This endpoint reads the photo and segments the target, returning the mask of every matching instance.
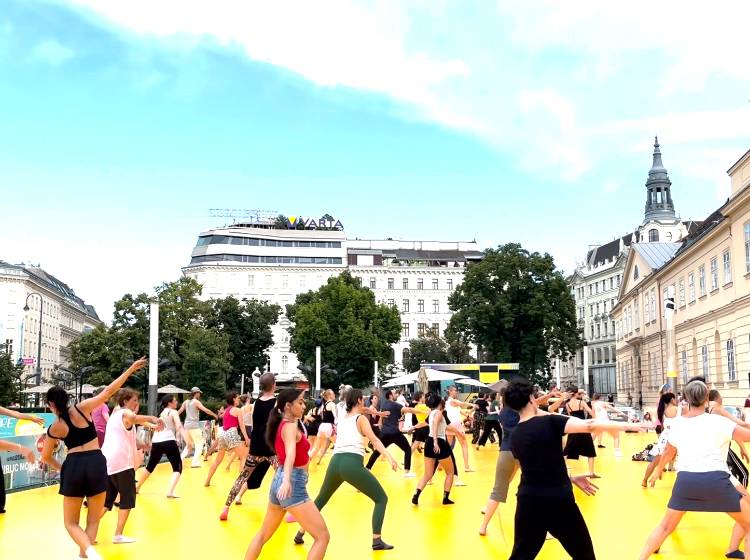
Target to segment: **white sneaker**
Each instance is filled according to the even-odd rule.
[[[465,483],[461,480],[459,478],[455,478],[454,481],[453,485],[456,486],[466,486],[466,483]]]
[[[113,544],[122,544],[135,543],[136,539],[122,535],[115,535],[112,540]]]
[[[622,453],[620,449],[615,449],[614,453],[615,457],[619,458],[622,457]]]
[[[407,470],[404,474],[404,477],[407,478],[415,478],[416,476],[416,474],[412,472],[408,471]]]

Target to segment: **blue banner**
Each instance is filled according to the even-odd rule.
[[[28,464],[22,455],[6,451],[0,451],[0,458],[2,462],[2,474],[4,478],[6,490],[10,491],[54,483],[59,480],[59,473],[45,465],[41,465],[38,461],[33,465]],[[4,416],[0,416],[0,439],[24,446],[35,451],[38,460],[46,438],[46,428],[54,422],[56,416],[51,413],[35,414],[45,420],[44,428],[33,422],[24,420],[18,420]],[[61,463],[65,456],[65,446],[59,441],[55,456]]]

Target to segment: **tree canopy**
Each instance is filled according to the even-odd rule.
[[[539,384],[547,386],[550,374],[551,358],[557,357],[566,360],[582,346],[583,340],[575,317],[575,303],[568,283],[560,271],[556,270],[552,256],[546,254],[530,253],[517,244],[507,244],[486,251],[482,261],[467,268],[464,280],[449,298],[449,307],[454,313],[448,329],[449,334],[477,344],[487,361],[516,362],[520,363],[520,372]]]
[[[13,364],[10,354],[4,351],[0,352],[0,405],[6,406],[12,403],[20,401],[21,381],[23,377],[23,366]]]
[[[373,377],[373,365],[376,360],[384,366],[392,360],[392,344],[399,340],[401,330],[400,315],[396,309],[388,305],[376,303],[373,292],[368,289],[361,287],[358,280],[347,271],[331,279],[319,289],[298,295],[293,305],[287,305],[287,317],[292,321],[290,347],[303,365],[313,366],[315,358],[315,346],[321,346],[323,364],[330,366],[321,373],[323,384],[330,387],[343,383],[361,387],[368,385]]]

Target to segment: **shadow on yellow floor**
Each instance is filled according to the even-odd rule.
[[[418,509],[409,503],[416,481],[389,471],[385,462],[379,462],[373,469],[390,497],[382,537],[397,548],[386,552],[370,551],[371,502],[346,484],[341,488],[322,512],[332,536],[327,559],[352,560],[370,557],[408,559],[429,557],[475,560],[508,558],[512,539],[514,500],[500,509],[507,542],[502,539],[497,522],[492,525],[486,538],[477,535],[482,509],[492,486],[497,452],[494,446],[472,454],[478,472],[461,475],[467,486],[453,489],[454,506],[441,506],[443,474],[425,490]],[[266,509],[270,473],[260,491],[246,493],[243,506],[232,506],[228,523],[218,520],[228,490],[238,470],[236,461],[230,474],[220,467],[210,488],[202,487],[207,468],[191,469],[188,461],[177,492],[183,498],[169,501],[164,496],[171,470],[168,464],[161,464],[145,485],[125,532],[139,540],[135,544],[111,545],[115,514],[106,514],[101,526],[98,550],[107,560],[174,558],[215,558],[240,560]],[[594,498],[576,494],[592,535],[599,560],[635,559],[647,535],[661,517],[670,494],[674,473],[667,473],[655,490],[642,490],[640,483],[645,463],[631,461],[630,456],[655,438],[652,434],[627,434],[623,439],[623,458],[614,458],[610,440],[597,461],[600,491]],[[62,500],[55,487],[8,495],[7,514],[0,516],[0,559],[75,559],[78,552],[62,526]],[[725,514],[687,514],[677,532],[667,540],[656,559],[700,559],[723,558],[732,523]],[[263,551],[262,559],[305,559],[307,546],[294,546],[292,540],[297,525],[284,524]],[[548,540],[538,558],[545,560],[569,558],[558,542]],[[311,467],[310,495],[314,497],[325,473],[327,459],[318,467]],[[574,472],[585,473],[586,462],[571,462]],[[422,455],[415,456],[416,472],[422,473]],[[401,451],[392,446],[392,452],[400,461]]]

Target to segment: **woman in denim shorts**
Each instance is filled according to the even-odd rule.
[[[280,466],[276,472],[271,485],[267,510],[262,526],[250,544],[245,555],[245,560],[253,560],[258,558],[264,545],[274,534],[284,517],[286,510],[292,515],[305,531],[313,537],[314,542],[307,556],[308,560],[324,558],[330,537],[326,524],[315,504],[309,498],[306,487],[308,476],[309,449],[310,445],[301,422],[305,409],[304,391],[294,389],[283,389],[277,397],[276,404],[267,424],[266,439],[276,452]]]

